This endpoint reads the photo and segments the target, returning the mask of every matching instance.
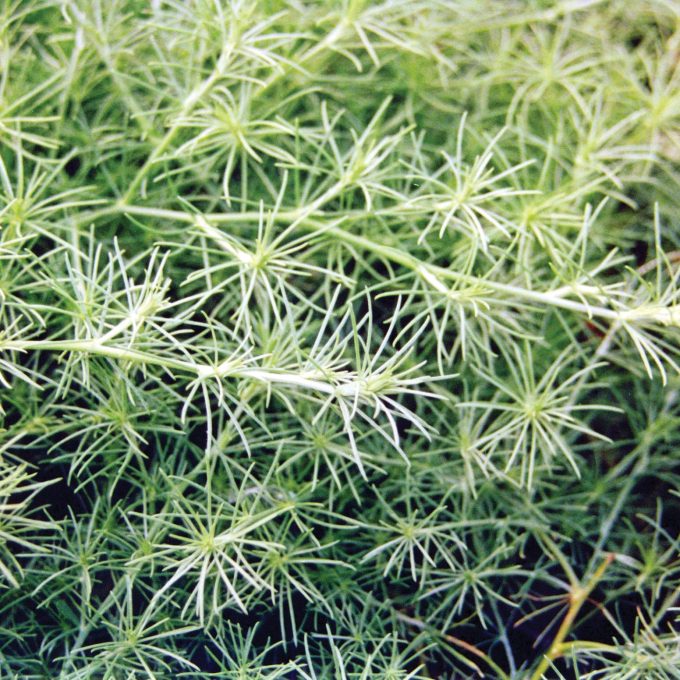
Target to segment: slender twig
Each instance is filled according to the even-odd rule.
[[[487,654],[474,645],[462,639],[447,633],[442,632],[421,620],[406,614],[395,609],[395,615],[397,619],[409,625],[434,635],[459,648],[463,649],[478,658],[483,660],[496,674],[496,677],[502,680],[510,680],[510,676]],[[484,677],[484,674],[478,666],[471,664],[476,670],[480,677]]]
[[[606,570],[615,558],[614,553],[608,553],[597,569],[584,585],[572,583],[569,593],[569,607],[548,651],[542,658],[531,676],[531,680],[540,680],[553,661],[564,655],[566,651],[572,650],[570,646],[564,644],[566,638],[569,634],[583,605],[602,578]],[[574,574],[570,567],[569,573]]]

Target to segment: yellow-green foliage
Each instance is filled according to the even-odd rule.
[[[155,678],[303,679],[496,678],[678,679],[680,644],[676,624],[680,586],[678,467],[680,440],[680,4],[669,0],[0,0],[0,678],[79,680]]]

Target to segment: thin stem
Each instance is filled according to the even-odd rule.
[[[233,52],[233,45],[230,41],[224,48],[218,60],[215,68],[207,78],[203,81],[189,94],[177,115],[174,122],[154,148],[131,182],[127,190],[120,201],[120,206],[125,206],[131,201],[151,168],[168,149],[181,129],[181,121],[190,115],[196,105],[214,86],[225,71]],[[320,41],[303,54],[296,65],[300,66],[319,53],[324,53],[335,42],[339,39],[345,29],[345,23],[341,22]],[[286,64],[276,71],[259,89],[257,95],[261,95],[271,88],[287,71],[292,65]]]
[[[306,374],[295,374],[250,367],[241,367],[229,360],[216,365],[187,361],[170,357],[165,354],[155,354],[145,351],[109,345],[101,339],[92,340],[31,340],[7,342],[0,346],[9,351],[38,351],[43,350],[61,352],[74,352],[97,355],[129,362],[160,366],[169,370],[175,370],[194,374],[203,379],[212,377],[219,378],[232,377],[238,379],[249,379],[268,384],[274,383],[303,388],[328,394],[337,394],[341,396],[352,396],[358,386],[351,381],[342,385],[337,388],[321,379],[319,373]]]
[[[455,646],[465,650],[483,660],[497,675],[500,680],[510,680],[510,676],[487,654],[472,644],[455,636],[441,632],[436,628],[419,619],[407,615],[400,611],[395,610],[395,615],[397,619],[409,625],[437,636]]]
[[[616,646],[603,643],[579,640],[574,641],[564,642],[560,645],[562,656],[567,656],[573,652],[577,652],[580,650],[590,650],[616,653],[620,650]]]
[[[131,182],[127,190],[120,201],[120,205],[126,205],[132,199],[151,168],[166,151],[170,146],[181,129],[181,121],[189,115],[197,104],[213,87],[222,75],[228,64],[233,48],[232,44],[228,43],[222,51],[215,67],[208,77],[206,78],[190,92],[176,116],[174,122],[169,128],[163,137],[154,148]]]
[[[460,272],[423,261],[405,251],[350,232],[339,227],[322,225],[324,234],[337,240],[375,254],[383,258],[413,271],[432,287],[444,295],[450,292],[443,281],[451,281],[479,287],[500,293],[509,298],[509,304],[518,301],[534,302],[583,314],[589,318],[597,317],[616,322],[623,320],[659,321],[659,309],[619,311],[570,299],[567,295],[600,294],[599,288],[583,286],[577,287],[566,286],[548,291],[536,291]],[[318,229],[324,220],[317,218],[319,207],[338,193],[341,182],[332,187],[311,205],[299,210],[284,211],[274,216],[284,222],[292,222],[307,229]],[[170,219],[199,226],[196,215],[179,211],[167,210],[120,204],[112,208],[92,213],[89,219],[120,212],[163,219]],[[204,215],[202,223],[224,224],[238,222],[253,222],[261,219],[261,213],[253,211],[241,213],[214,213]]]
[[[566,614],[557,632],[549,650],[542,658],[530,680],[540,680],[552,662],[561,657],[569,647],[564,647],[564,642],[571,629],[580,610],[587,599],[602,578],[606,570],[614,559],[614,554],[608,553],[598,568],[584,586],[578,585],[571,587],[569,600],[570,604]]]

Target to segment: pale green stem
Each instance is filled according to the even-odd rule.
[[[425,262],[403,250],[380,243],[336,226],[325,226],[321,218],[328,214],[319,212],[320,207],[339,193],[345,184],[338,182],[310,205],[298,210],[282,211],[275,216],[278,220],[293,223],[308,229],[318,229],[321,223],[325,235],[374,254],[413,271],[430,286],[445,296],[452,294],[443,281],[460,283],[503,294],[508,298],[507,304],[520,301],[565,309],[582,314],[589,318],[597,317],[618,323],[625,322],[648,322],[660,324],[675,324],[680,315],[680,308],[676,305],[671,308],[657,307],[643,307],[621,311],[572,299],[568,296],[602,295],[598,287],[584,285],[564,286],[548,291],[536,291],[456,271]],[[211,229],[211,236],[220,232],[209,224],[245,223],[259,221],[263,216],[257,211],[238,213],[211,213],[198,217],[190,213],[142,206],[119,205],[93,212],[84,218],[91,221],[101,216],[122,213],[172,220]]]
[[[580,650],[591,650],[615,653],[620,650],[615,646],[603,643],[589,641],[575,640],[576,641],[565,642],[561,644],[561,655],[565,656],[573,652],[578,652]]]
[[[213,87],[222,75],[228,64],[233,47],[230,42],[224,49],[220,55],[216,66],[209,76],[205,79],[190,92],[176,116],[173,123],[148,157],[131,182],[126,192],[120,200],[120,205],[126,205],[132,198],[147,175],[150,169],[168,149],[181,129],[181,121],[189,115],[197,104]]]
[[[123,361],[159,366],[171,370],[175,370],[196,375],[200,379],[218,378],[219,379],[230,378],[256,381],[265,384],[277,384],[342,397],[352,398],[362,391],[363,385],[360,380],[350,380],[336,386],[325,380],[320,372],[296,373],[282,372],[240,365],[238,361],[227,360],[217,365],[196,363],[171,357],[166,354],[154,354],[146,351],[106,344],[101,338],[91,340],[19,340],[0,343],[0,349],[23,352],[36,351],[74,352],[102,356]]]
[[[191,114],[194,108],[212,89],[225,72],[233,53],[233,44],[229,43],[223,50],[214,69],[210,75],[191,91],[181,108],[175,117],[175,121],[154,148],[131,182],[126,192],[120,200],[120,205],[125,206],[131,201],[153,165],[162,157],[171,145],[181,128],[181,121]],[[330,47],[341,35],[344,29],[344,24],[339,24],[321,41],[316,44],[302,55],[297,65],[300,66],[316,55]],[[265,92],[286,73],[288,66],[277,70],[259,89],[258,94]]]

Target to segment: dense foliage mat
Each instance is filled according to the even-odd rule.
[[[509,678],[680,678],[678,456],[680,441],[680,4],[673,0],[0,0],[0,678],[119,679],[152,678]]]

